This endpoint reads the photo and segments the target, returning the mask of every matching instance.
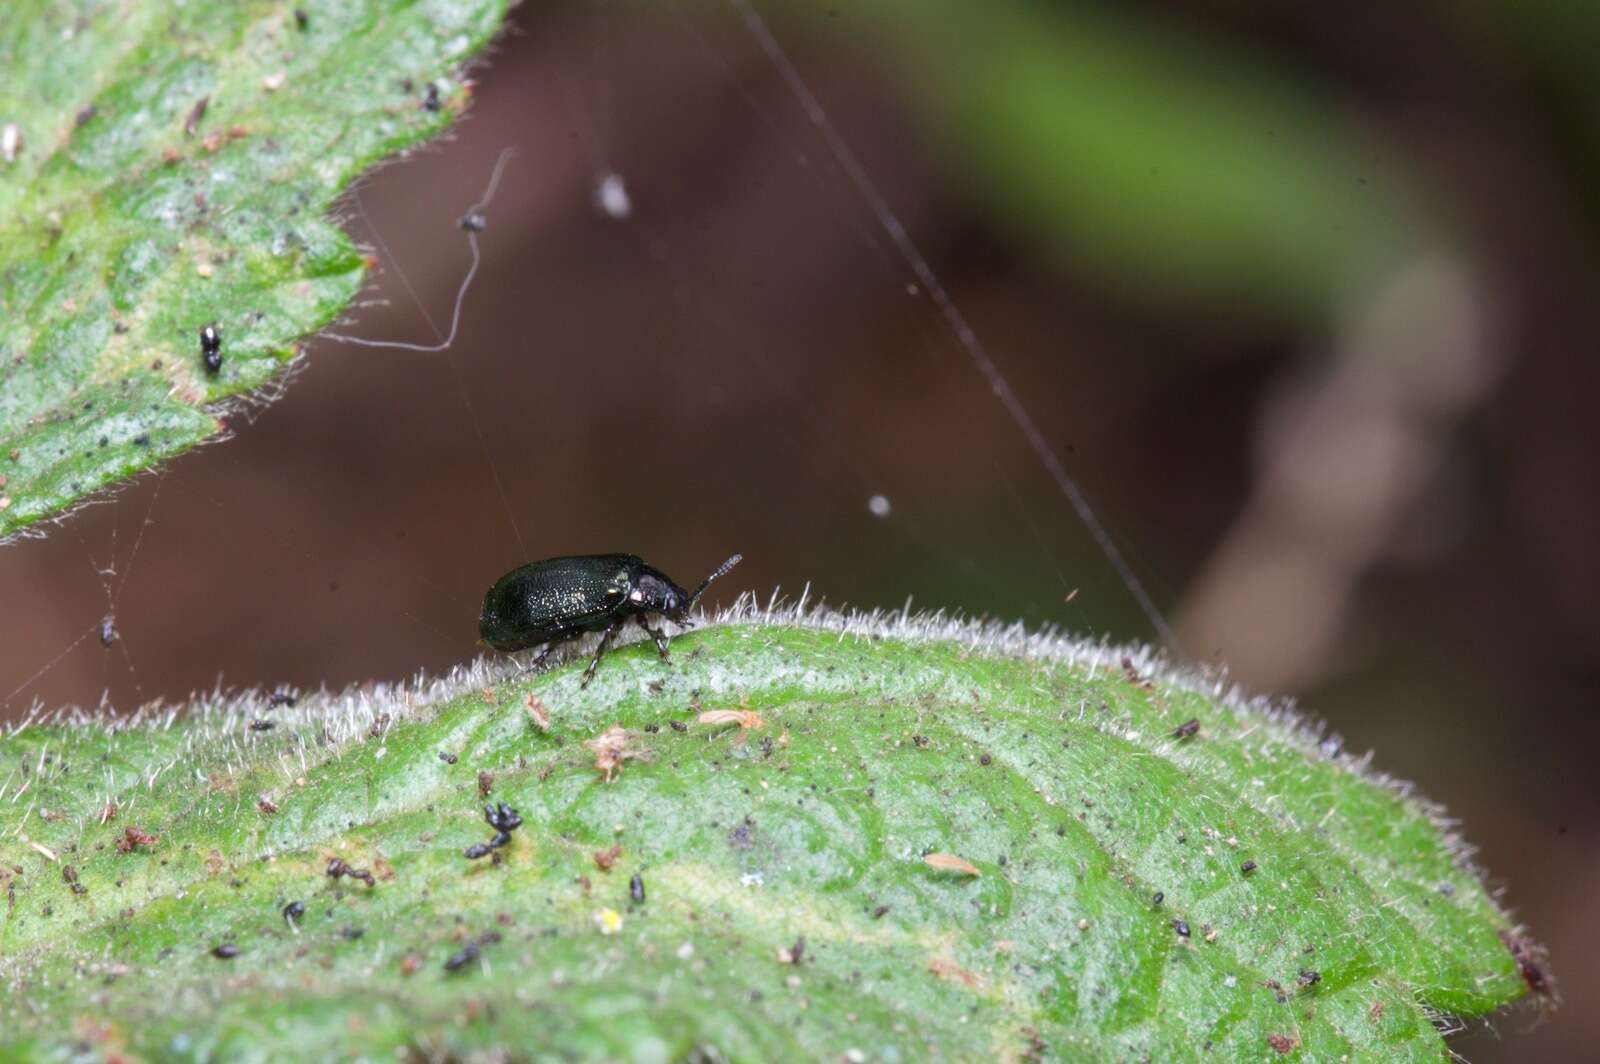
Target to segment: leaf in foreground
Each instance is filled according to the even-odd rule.
[[[8,901],[0,931],[0,975],[9,998],[0,1055],[52,1057],[74,1044],[150,1056],[256,1060],[306,1051],[380,1058],[536,1047],[555,1058],[702,1059],[1025,1059],[1441,1059],[1440,1016],[1483,1016],[1525,995],[1535,955],[1425,808],[1266,705],[1224,694],[1216,682],[1083,645],[914,619],[892,627],[820,614],[801,619],[742,617],[677,638],[671,666],[640,645],[612,653],[587,691],[579,688],[581,661],[535,677],[482,663],[438,684],[307,697],[291,708],[254,696],[126,721],[35,722],[0,742],[0,873]],[[719,709],[758,714],[761,728],[700,724]]]
[[[369,0],[303,5],[257,0],[125,3],[18,0],[0,18],[0,410],[0,539],[224,431],[225,400],[253,392],[282,374],[297,352],[295,341],[325,324],[344,307],[362,282],[365,264],[349,238],[325,219],[336,196],[366,167],[443,129],[467,101],[457,70],[498,27],[505,0]],[[199,332],[209,324],[220,332],[222,363],[214,374],[204,366]]]

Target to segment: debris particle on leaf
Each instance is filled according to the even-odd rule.
[[[939,956],[931,959],[928,964],[928,970],[940,978],[963,985],[974,990],[983,984],[980,977],[945,957]]]
[[[750,850],[754,843],[754,833],[755,823],[748,815],[739,822],[728,834],[728,845],[737,852],[744,852]]]
[[[515,809],[502,802],[486,804],[484,808],[484,817],[489,826],[494,829],[496,833],[489,842],[470,845],[463,852],[464,856],[474,860],[487,855],[494,850],[508,845],[511,840],[511,832],[522,825],[522,819]]]
[[[736,724],[742,729],[759,729],[765,727],[765,722],[758,713],[752,710],[741,710],[724,709],[720,710],[710,710],[700,713],[697,718],[698,723],[709,725]]]
[[[645,752],[635,745],[636,736],[617,723],[595,738],[583,741],[583,745],[595,752],[595,768],[604,774],[605,782],[611,782],[625,760],[642,758]]]
[[[1520,975],[1529,989],[1538,994],[1548,996],[1552,993],[1551,981],[1545,970],[1542,951],[1525,939],[1507,930],[1501,930],[1498,935],[1517,964]]]
[[[522,825],[523,821],[517,811],[506,804],[502,802],[485,806],[484,814],[486,823],[500,833],[509,833]]]
[[[623,917],[616,909],[606,908],[594,913],[593,918],[601,934],[609,936],[618,933],[623,925]]]
[[[805,949],[806,941],[804,936],[799,936],[791,947],[780,947],[777,952],[778,963],[793,965],[798,965],[802,963]]]
[[[609,872],[623,852],[621,844],[616,844],[606,850],[595,851],[592,855],[596,867],[603,872]]]
[[[183,129],[186,136],[194,136],[207,110],[209,103],[209,96],[202,96],[191,109],[184,122]]]
[[[548,708],[540,699],[531,692],[525,695],[524,704],[525,710],[530,720],[543,731],[548,731],[550,726],[550,720]]]
[[[940,852],[935,852],[924,855],[923,860],[925,864],[934,869],[942,871],[953,871],[976,877],[981,875],[980,870],[968,861],[958,856]]]
[[[128,853],[140,847],[149,848],[154,847],[159,841],[160,836],[146,832],[138,827],[130,825],[126,829],[123,837],[117,841],[116,846],[119,852]]]
[[[325,871],[328,876],[336,880],[345,876],[362,881],[370,888],[375,886],[375,878],[369,870],[352,867],[342,859],[336,856],[329,859]]]

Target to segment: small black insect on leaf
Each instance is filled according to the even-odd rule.
[[[210,374],[214,375],[220,371],[223,361],[221,350],[222,341],[220,333],[215,324],[207,324],[201,328],[199,335],[202,358],[205,369]]]
[[[479,957],[480,948],[476,942],[469,942],[460,950],[449,957],[444,964],[445,970],[453,972],[462,969]]]
[[[542,645],[543,649],[531,666],[539,668],[558,644],[595,630],[602,633],[593,658],[583,674],[582,685],[587,687],[616,633],[631,619],[651,637],[663,662],[670,659],[667,634],[646,619],[653,614],[685,627],[691,623],[689,613],[710,584],[737,565],[742,556],[733,554],[691,593],[634,554],[607,554],[558,557],[524,565],[504,575],[486,592],[480,617],[480,635],[491,648],[507,653]]]

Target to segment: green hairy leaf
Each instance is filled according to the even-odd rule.
[[[1165,669],[1152,655],[936,619],[743,610],[673,640],[670,664],[638,643],[609,655],[585,690],[580,656],[545,674],[482,661],[443,680],[315,694],[274,706],[264,694],[212,698],[177,711],[149,706],[131,720],[64,715],[30,721],[0,741],[0,983],[5,989],[0,1057],[62,1059],[75,1049],[170,1059],[455,1059],[490,1051],[518,1058],[689,1059],[1441,1060],[1448,1018],[1483,1016],[1546,984],[1536,953],[1490,896],[1435,810],[1365,768],[1280,708],[1242,698],[1217,676]],[[513,806],[524,821],[503,845],[474,860],[462,851],[493,838],[483,803]]]
[[[262,0],[198,0],[193,3],[15,0],[0,18],[0,539],[61,511],[97,491],[224,432],[227,405],[280,378],[297,354],[296,340],[330,322],[363,283],[364,259],[326,215],[341,189],[371,164],[443,130],[467,101],[458,70],[498,27],[505,0],[364,0],[295,4]],[[210,323],[222,334],[223,365],[210,374],[202,362],[198,332]]]

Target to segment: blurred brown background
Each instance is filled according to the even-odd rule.
[[[1228,661],[1251,686],[1288,694],[1460,818],[1510,904],[1549,948],[1566,1006],[1541,1023],[1530,1012],[1458,1035],[1453,1047],[1475,1061],[1582,1060],[1600,1043],[1600,935],[1588,910],[1600,882],[1595,774],[1600,508],[1594,471],[1600,387],[1600,7],[1551,0],[1325,6],[1256,0],[978,5],[931,1],[761,7],[792,58],[1197,658]],[[449,356],[316,343],[281,403],[233,423],[238,438],[188,457],[38,540],[0,549],[0,589],[33,620],[0,643],[0,715],[108,697],[119,709],[208,687],[332,686],[448,667],[473,655],[479,596],[499,573],[534,556],[634,550],[690,584],[733,549],[748,560],[718,591],[812,588],[836,604],[941,608],[1141,640],[1153,634],[734,7],[590,2],[524,6],[479,77],[474,107],[450,141],[373,175],[348,202],[348,227],[382,262],[370,291],[339,330],[369,338],[434,339],[406,284],[442,326],[468,255],[454,219],[476,196],[502,147],[517,149],[484,234],[485,263]],[[626,217],[608,215],[596,195],[613,172],[627,193]],[[96,632],[109,611],[122,638],[103,650]]]

